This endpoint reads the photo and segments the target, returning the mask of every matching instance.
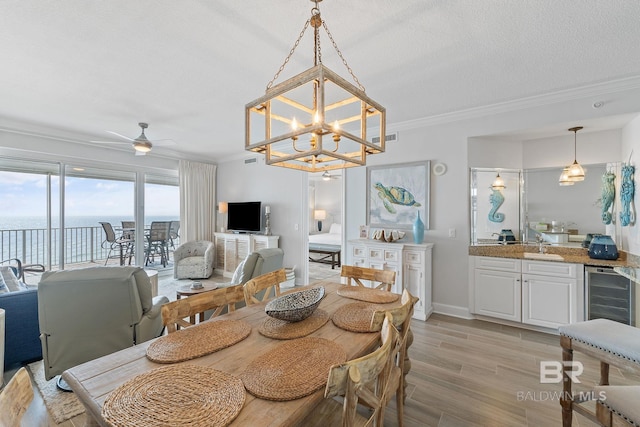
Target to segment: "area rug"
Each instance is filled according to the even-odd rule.
[[[30,370],[50,415],[57,425],[85,412],[84,407],[77,398],[74,393],[68,392],[64,392],[58,389],[56,385],[56,378],[46,381],[44,375],[44,370],[43,361],[39,361],[27,365]]]

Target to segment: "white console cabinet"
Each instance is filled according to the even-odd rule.
[[[391,291],[400,295],[405,288],[413,295],[419,298],[414,308],[414,319],[426,320],[433,310],[432,303],[432,243],[420,244],[389,243],[368,239],[358,239],[349,241],[349,247],[350,263],[355,266],[387,270],[392,270],[396,272],[396,281]]]
[[[256,250],[267,248],[274,248],[278,247],[279,236],[270,236],[249,234],[215,233],[215,268],[222,272],[224,277],[232,277],[238,264],[244,260],[248,254]]]
[[[556,262],[523,260],[515,258],[504,258],[476,256],[470,258],[470,311],[474,314],[554,329],[562,325],[575,322],[583,318],[582,303],[583,266],[579,264]]]

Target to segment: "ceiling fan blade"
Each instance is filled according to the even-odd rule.
[[[149,141],[155,146],[161,147],[174,146],[178,144],[173,140],[169,139],[166,139],[162,140],[155,140]]]
[[[116,132],[112,131],[107,131],[107,132],[117,136],[131,142],[135,140],[131,138],[120,134]]]
[[[130,144],[130,142],[124,141],[105,141],[91,140],[93,141],[88,141],[92,143],[103,144]]]

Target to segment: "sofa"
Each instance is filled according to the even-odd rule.
[[[45,376],[47,380],[74,366],[140,343],[161,335],[164,327],[161,315],[161,305],[170,301],[164,296],[152,297],[150,279],[141,267],[93,267],[44,273],[38,286],[38,311]]]
[[[174,278],[179,279],[207,279],[213,274],[214,264],[215,246],[213,242],[204,240],[186,242],[175,249],[173,254],[174,260]]]
[[[10,369],[42,358],[42,350],[39,338],[37,287],[26,285],[18,280],[13,269],[7,266],[0,266],[0,308],[5,310],[5,340],[4,367],[5,371]]]

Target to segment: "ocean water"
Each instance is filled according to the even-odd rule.
[[[0,216],[0,230],[46,229],[47,225],[46,217],[42,216]],[[133,217],[119,216],[70,216],[65,219],[65,228],[84,227],[100,227],[100,222],[109,222],[115,227],[121,226],[121,221],[133,221]],[[149,225],[153,221],[166,221],[179,220],[178,216],[149,216],[145,218],[145,224]],[[52,217],[52,227],[55,228],[59,227],[59,217]]]

